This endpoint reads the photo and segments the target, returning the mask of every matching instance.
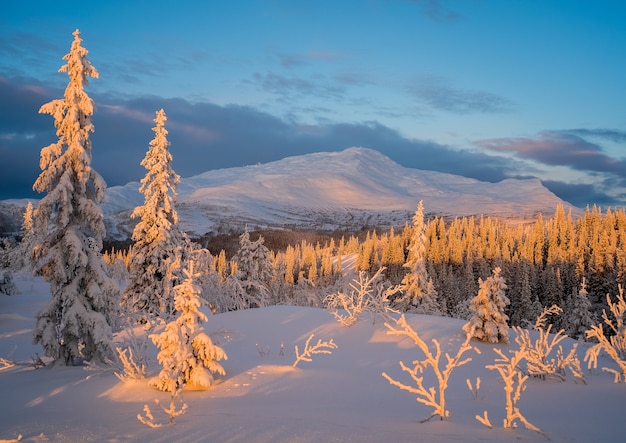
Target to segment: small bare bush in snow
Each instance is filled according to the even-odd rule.
[[[513,327],[516,335],[515,341],[519,346],[523,353],[526,364],[525,374],[542,379],[556,378],[562,381],[566,380],[566,369],[569,369],[576,378],[586,383],[583,372],[580,367],[580,361],[577,354],[577,343],[573,345],[570,351],[565,355],[561,343],[568,337],[562,329],[551,335],[552,323],[546,327],[548,315],[559,315],[563,311],[557,304],[544,309],[537,319],[533,328],[539,334],[537,339],[532,340],[530,330],[517,327]]]
[[[618,366],[621,372],[611,368],[603,367],[602,370],[614,374],[616,384],[621,381],[626,382],[626,326],[624,323],[624,318],[626,314],[626,302],[621,284],[619,287],[619,294],[615,303],[612,302],[609,295],[607,293],[607,303],[613,316],[612,320],[608,315],[604,309],[602,315],[604,322],[613,335],[607,337],[601,325],[593,325],[586,333],[587,338],[595,339],[599,342],[588,349],[584,359],[588,364],[588,368],[597,368],[598,356],[602,350],[612,358]]]
[[[135,332],[135,328],[131,320],[128,320],[125,330],[126,336],[124,342],[125,347],[116,347],[119,362],[118,369],[114,371],[115,375],[122,381],[144,379],[146,375],[146,369],[148,365],[148,336],[153,326],[148,322],[144,327],[144,333],[139,335]]]
[[[385,322],[389,335],[405,336],[413,340],[424,355],[425,359],[413,361],[413,368],[409,368],[401,360],[400,365],[402,369],[410,375],[416,386],[410,386],[397,381],[392,378],[383,371],[382,376],[393,385],[417,395],[417,401],[434,409],[432,415],[421,421],[425,422],[437,416],[442,420],[449,418],[449,412],[446,408],[445,394],[450,376],[453,370],[470,362],[471,358],[462,359],[463,353],[473,349],[479,354],[479,350],[469,345],[471,338],[469,333],[453,358],[446,352],[446,365],[442,367],[441,358],[442,354],[440,344],[436,339],[431,339],[434,346],[434,353],[428,345],[406,321],[403,314],[396,322],[397,328]],[[437,378],[437,388],[424,386],[423,372],[430,367]]]
[[[500,349],[494,348],[494,350],[500,357],[495,360],[496,364],[487,366],[487,369],[498,371],[504,383],[505,401],[505,408],[506,416],[503,423],[503,428],[516,428],[518,420],[528,429],[539,433],[549,439],[540,429],[529,422],[522,414],[517,406],[517,403],[521,397],[521,393],[526,389],[525,383],[530,376],[522,374],[519,369],[519,365],[526,356],[525,349],[519,349],[515,351],[511,357],[507,357]],[[491,428],[486,411],[484,417],[476,416],[476,419]]]
[[[295,349],[296,359],[291,367],[296,367],[298,363],[302,361],[311,362],[312,360],[312,355],[319,354],[332,354],[331,349],[336,349],[339,347],[334,343],[333,339],[323,342],[320,338],[314,346],[310,346],[310,343],[314,335],[315,334],[311,334],[305,343],[304,349],[300,355],[298,347],[299,346],[295,345]]]
[[[185,413],[188,407],[188,406],[183,400],[181,389],[178,389],[171,393],[170,402],[167,408],[161,405],[158,399],[154,400],[155,404],[161,408],[169,417],[169,424],[171,425],[175,424],[175,418]],[[145,415],[138,414],[137,418],[141,423],[153,428],[161,427],[164,424],[156,422],[149,405],[145,404],[143,410]]]
[[[368,278],[366,272],[360,270],[358,279],[354,279],[350,285],[351,289],[350,294],[345,294],[341,292],[330,294],[323,300],[328,309],[339,322],[343,326],[349,327],[356,323],[364,312],[369,312],[372,317],[373,324],[379,315],[385,321],[390,321],[391,319],[388,314],[390,297],[401,290],[400,286],[389,287],[384,285],[382,281],[382,274],[385,269],[383,266],[373,276]]]

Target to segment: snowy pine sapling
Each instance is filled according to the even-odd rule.
[[[513,326],[516,336],[515,340],[522,351],[526,362],[526,374],[543,379],[556,378],[562,381],[566,380],[566,369],[570,370],[575,377],[586,383],[583,372],[580,368],[580,361],[577,354],[577,342],[568,353],[564,355],[561,343],[568,337],[562,329],[551,335],[552,323],[546,327],[547,316],[559,314],[563,311],[559,306],[554,305],[544,309],[537,319],[533,329],[539,333],[538,339],[532,340],[530,330]]]
[[[426,230],[424,220],[423,202],[420,201],[413,218],[413,224],[406,262],[403,266],[409,269],[409,271],[402,280],[402,288],[404,295],[394,300],[394,308],[402,312],[408,311],[409,312],[432,315],[441,315],[441,309],[438,300],[438,295],[434,287],[432,279],[428,276],[426,268]]]
[[[194,262],[190,260],[188,268],[184,270],[185,280],[174,288],[176,316],[166,325],[163,333],[149,335],[153,342],[161,350],[156,357],[163,368],[158,376],[151,381],[151,385],[161,390],[172,392],[188,384],[198,388],[209,388],[213,382],[213,372],[225,376],[225,371],[218,361],[228,357],[221,347],[217,346],[205,332],[200,324],[207,321],[206,315],[200,311],[201,301],[199,296],[200,288],[193,282],[196,275],[193,271]]]
[[[470,309],[473,313],[471,319],[463,326],[463,330],[471,336],[483,341],[491,343],[509,343],[508,328],[508,317],[505,313],[505,307],[510,303],[505,294],[507,287],[504,279],[500,274],[500,268],[498,267],[493,270],[493,275],[485,280],[479,279],[480,288],[478,294],[471,302]]]
[[[382,317],[385,322],[391,320],[388,314],[389,302],[391,296],[400,291],[401,286],[385,287],[381,281],[382,274],[385,268],[381,267],[373,276],[368,278],[366,271],[360,271],[358,279],[354,279],[350,284],[351,290],[349,296],[340,291],[329,295],[325,297],[324,302],[329,310],[342,326],[348,327],[354,325],[359,319],[364,312],[370,312],[373,324],[378,316]]]
[[[396,322],[397,328],[385,322],[389,335],[405,336],[413,340],[424,355],[424,359],[413,361],[414,367],[409,369],[401,360],[400,367],[411,376],[417,386],[410,386],[397,381],[392,378],[383,371],[382,375],[391,384],[418,396],[417,401],[434,409],[433,414],[421,421],[425,422],[437,416],[442,420],[449,419],[449,412],[446,408],[445,394],[451,374],[453,370],[470,362],[471,358],[462,359],[463,354],[472,349],[480,354],[479,350],[470,345],[471,338],[468,334],[453,358],[446,352],[446,365],[442,367],[441,357],[442,353],[440,345],[436,339],[431,339],[434,346],[434,353],[428,345],[407,322],[403,314]],[[437,388],[424,386],[424,378],[423,373],[429,366],[437,378]]]
[[[607,293],[607,303],[614,318],[610,318],[604,309],[602,315],[604,322],[612,333],[612,336],[606,336],[601,324],[592,326],[586,333],[587,338],[595,339],[599,342],[587,350],[584,360],[588,362],[588,368],[597,368],[599,354],[602,349],[611,357],[618,366],[621,373],[615,369],[604,367],[602,369],[613,374],[615,383],[622,381],[626,383],[626,326],[624,322],[624,318],[626,314],[626,303],[622,286],[619,284],[619,294],[616,302],[612,302],[609,295]]]
[[[233,259],[236,264],[236,271],[226,280],[232,280],[224,287],[229,287],[232,291],[232,296],[234,300],[233,304],[237,305],[241,305],[245,308],[254,308],[267,306],[273,304],[272,295],[270,289],[270,284],[274,277],[274,270],[269,255],[269,249],[265,246],[263,237],[261,235],[256,241],[252,242],[246,225],[244,232],[240,237],[239,242],[239,248]]]
[[[299,346],[295,345],[295,349],[296,359],[291,367],[296,367],[298,363],[302,361],[311,362],[312,360],[312,355],[319,354],[332,354],[332,351],[329,349],[336,349],[339,347],[334,343],[333,339],[323,342],[320,338],[314,346],[310,346],[310,343],[314,335],[315,334],[311,334],[308,338],[306,342],[303,350],[300,355],[298,347]]]

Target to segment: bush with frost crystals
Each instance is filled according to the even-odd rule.
[[[134,321],[128,320],[125,332],[126,336],[124,341],[125,347],[116,347],[120,366],[114,373],[122,381],[144,379],[146,375],[146,370],[148,363],[148,332],[152,329],[152,325],[148,323],[141,328],[144,329],[143,334],[137,335],[134,328]]]
[[[342,326],[348,327],[354,325],[359,319],[364,312],[370,312],[373,323],[378,315],[387,321],[391,319],[387,312],[389,305],[389,298],[400,290],[400,286],[386,287],[382,282],[382,274],[385,269],[383,266],[372,277],[368,278],[366,272],[360,270],[358,279],[354,279],[350,284],[351,290],[349,295],[342,292],[333,293],[325,297],[324,302],[329,310]]]
[[[543,310],[537,319],[533,329],[539,333],[538,339],[532,340],[530,330],[517,327],[513,328],[516,335],[515,340],[524,354],[526,362],[526,374],[543,379],[552,378],[557,378],[563,382],[566,378],[566,369],[570,370],[575,377],[585,382],[584,376],[577,353],[578,344],[574,344],[568,354],[564,354],[561,343],[568,337],[561,328],[556,334],[551,334],[552,324],[546,326],[548,316],[562,313],[562,309],[557,304]]]
[[[607,301],[610,311],[613,315],[613,319],[609,318],[605,309],[602,315],[604,322],[613,335],[607,337],[601,325],[593,325],[586,333],[587,338],[595,339],[599,342],[587,350],[585,357],[589,368],[597,368],[597,361],[600,351],[604,350],[617,364],[621,372],[611,368],[603,367],[602,369],[613,374],[615,378],[615,383],[622,381],[626,382],[626,326],[624,323],[624,318],[626,314],[626,302],[621,284],[619,287],[619,294],[615,303],[612,302],[609,295],[607,293]]]
[[[494,351],[501,357],[497,359],[495,364],[486,366],[487,369],[498,371],[504,384],[505,400],[505,410],[506,416],[503,422],[503,428],[516,428],[518,419],[527,429],[535,431],[547,438],[543,431],[529,422],[522,414],[517,406],[517,403],[521,397],[521,393],[526,389],[525,383],[530,376],[524,375],[519,369],[519,365],[526,356],[526,350],[521,348],[512,353],[512,357],[507,357],[500,349],[494,348]],[[477,420],[491,428],[491,424],[488,419],[487,413],[485,410],[484,417],[476,416]]]
[[[169,417],[169,424],[171,425],[175,424],[175,418],[185,413],[188,407],[188,405],[183,401],[181,389],[177,389],[171,394],[169,407],[165,407],[161,405],[158,399],[154,400],[156,405],[160,407]],[[138,414],[137,418],[141,423],[153,428],[161,427],[163,424],[155,421],[155,418],[149,406],[145,403],[143,410],[145,415]]]
[[[453,370],[470,362],[471,358],[462,359],[463,354],[467,351],[472,349],[479,353],[478,349],[474,348],[469,344],[471,336],[467,334],[465,340],[453,358],[447,352],[445,356],[447,361],[445,367],[441,367],[441,358],[442,354],[439,342],[435,339],[431,339],[434,346],[434,353],[428,345],[406,321],[403,314],[396,322],[397,328],[385,322],[389,335],[405,336],[413,340],[424,355],[425,359],[413,361],[414,368],[407,367],[404,363],[400,362],[401,369],[411,376],[416,386],[406,385],[393,379],[383,371],[382,376],[393,385],[417,395],[417,401],[434,409],[433,414],[421,422],[427,421],[436,416],[443,420],[448,418],[450,412],[446,409],[445,394],[450,376]],[[428,367],[432,368],[437,380],[437,388],[424,386],[424,378],[422,374]]]

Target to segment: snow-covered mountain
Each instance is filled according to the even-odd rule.
[[[509,179],[494,184],[451,174],[406,168],[374,150],[362,148],[350,148],[340,152],[324,152],[290,157],[271,163],[209,171],[192,177],[182,179],[178,188],[178,210],[183,230],[199,235],[225,227],[241,226],[318,228],[323,229],[402,225],[411,218],[419,200],[423,200],[426,213],[449,216],[486,215],[515,219],[532,219],[539,213],[552,213],[559,203],[569,206],[544,187],[538,179],[521,180]],[[104,211],[112,222],[109,226],[110,233],[119,225],[117,236],[129,232],[128,210],[143,203],[143,196],[137,192],[139,184],[135,182],[121,187],[108,188]]]

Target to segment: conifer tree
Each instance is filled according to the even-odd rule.
[[[441,315],[441,310],[437,298],[437,294],[432,281],[428,276],[425,263],[426,251],[426,240],[423,207],[423,203],[421,200],[414,215],[407,260],[404,266],[409,269],[402,282],[404,292],[403,296],[393,303],[402,310],[419,313],[434,315]]]
[[[503,278],[500,274],[500,268],[493,269],[493,275],[485,280],[479,279],[479,284],[480,288],[478,294],[472,301],[470,305],[470,309],[473,313],[472,318],[463,326],[463,330],[471,336],[483,341],[491,343],[508,343],[508,317],[505,313],[505,308],[510,303],[505,294],[507,287]]]
[[[208,320],[205,314],[200,310],[201,300],[199,296],[201,291],[194,281],[200,275],[193,272],[194,262],[190,260],[187,268],[183,270],[185,278],[182,283],[174,287],[176,317],[166,325],[163,333],[149,335],[153,342],[160,350],[157,357],[162,369],[157,377],[151,380],[150,384],[160,390],[170,392],[174,392],[189,384],[195,388],[207,389],[212,385],[215,373],[224,375],[225,371],[218,361],[227,359],[227,355],[222,348],[215,344],[200,325]]]
[[[72,364],[77,357],[104,360],[113,355],[111,322],[113,322],[119,297],[119,291],[114,281],[107,276],[100,252],[105,231],[102,211],[99,205],[103,200],[106,184],[100,175],[91,167],[92,147],[89,135],[94,129],[91,119],[94,111],[93,101],[84,90],[89,77],[98,78],[98,72],[87,59],[88,52],[81,44],[80,32],[76,29],[70,52],[62,58],[68,62],[58,70],[69,75],[69,81],[62,99],[57,99],[43,105],[38,112],[53,116],[58,140],[41,150],[40,165],[42,171],[33,186],[36,191],[46,194],[40,201],[35,212],[34,227],[39,243],[34,247],[33,262],[34,272],[50,283],[52,298],[37,315],[33,341],[42,344],[46,354],[61,364]]]
[[[34,219],[34,209],[33,204],[29,201],[25,209],[23,216],[23,220],[21,228],[21,240],[18,247],[11,250],[9,254],[9,262],[10,267],[17,270],[25,268],[31,270],[33,259],[33,250],[37,243],[37,239],[35,234]]]
[[[237,265],[237,271],[233,277],[239,284],[233,286],[244,293],[238,295],[245,298],[245,303],[247,307],[262,307],[271,304],[271,295],[269,285],[273,279],[274,271],[269,256],[269,250],[264,244],[264,239],[260,235],[256,242],[251,241],[249,232],[246,225],[244,233],[240,236],[239,249],[234,258]]]
[[[174,307],[173,288],[180,278],[183,249],[185,239],[178,226],[178,215],[174,206],[177,195],[176,189],[180,179],[171,166],[172,156],[169,150],[170,143],[167,139],[168,132],[165,127],[167,116],[162,108],[156,112],[154,132],[156,137],[149,143],[149,149],[141,163],[148,171],[142,180],[139,190],[144,196],[144,205],[135,208],[131,217],[140,219],[133,232],[132,238],[135,242],[132,257],[129,265],[130,281],[124,293],[123,304],[128,312],[136,313],[139,320],[144,321],[154,317],[167,317],[172,315]]]
[[[569,297],[564,314],[567,335],[575,339],[584,338],[586,333],[596,321],[591,311],[591,303],[588,297],[588,293],[586,287],[586,281],[583,277],[580,290],[576,291]]]

